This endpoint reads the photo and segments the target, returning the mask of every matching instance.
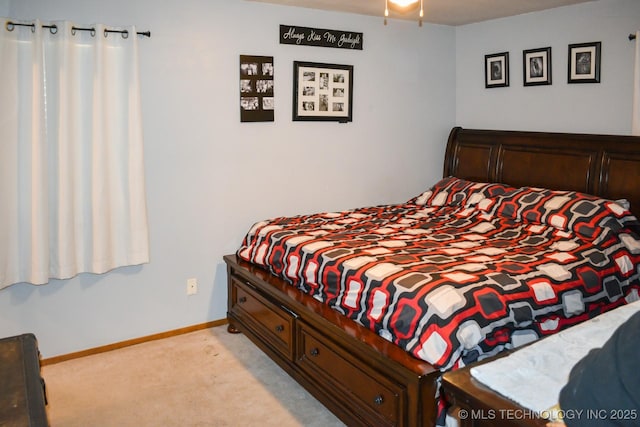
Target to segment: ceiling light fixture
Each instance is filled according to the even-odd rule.
[[[395,4],[401,7],[406,7],[412,4],[417,3],[418,0],[391,0],[391,4]]]
[[[419,26],[422,26],[422,20],[424,15],[423,8],[423,0],[385,0],[384,25],[387,25],[387,18],[389,15],[389,3],[391,3],[393,8],[400,12],[405,12],[410,9],[410,7],[420,1],[419,22]]]

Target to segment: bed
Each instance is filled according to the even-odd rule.
[[[224,256],[228,275],[228,331],[245,333],[253,342],[348,425],[434,426],[446,402],[438,396],[440,374],[535,340],[637,299],[640,286],[640,243],[636,238],[639,227],[634,216],[640,208],[640,137],[457,129],[450,132],[444,162],[443,180],[406,203],[260,221],[250,229],[236,254]]]

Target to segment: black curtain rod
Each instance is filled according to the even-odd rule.
[[[13,31],[14,27],[17,26],[30,27],[35,31],[35,24],[31,23],[31,24],[18,23],[10,21],[7,21],[6,26],[7,31]],[[119,30],[105,29],[104,32],[105,37],[110,33],[120,33],[123,38],[127,38],[129,34],[129,30]],[[91,36],[95,36],[96,31],[95,28],[87,28],[77,27],[73,26],[71,30],[73,35],[77,31],[87,31],[91,32]],[[58,29],[57,25],[53,24],[54,25],[42,25],[43,28],[48,28],[52,34],[56,34]],[[143,32],[137,32],[137,34],[143,36],[148,37],[152,37],[150,31],[145,31]]]
[[[629,34],[629,36],[628,37],[630,41],[633,40],[637,39],[636,38],[636,35],[634,34]]]

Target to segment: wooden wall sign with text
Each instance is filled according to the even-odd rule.
[[[363,49],[363,33],[351,32],[336,30],[323,29],[284,25],[280,25],[280,44],[287,44],[302,45],[361,50]]]

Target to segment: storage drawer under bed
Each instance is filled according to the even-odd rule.
[[[298,354],[296,363],[305,371],[329,391],[338,391],[339,395],[358,400],[365,405],[358,404],[354,406],[365,409],[360,415],[367,425],[386,426],[399,426],[404,424],[401,413],[405,403],[405,395],[403,387],[390,381],[375,371],[354,358],[338,345],[316,333],[301,322],[298,322]],[[344,403],[348,405],[353,403],[347,399]]]
[[[256,291],[251,283],[232,276],[231,281],[231,311],[245,326],[264,339],[265,343],[288,359],[293,361],[294,355],[293,335],[295,315],[284,308],[273,303]]]
[[[228,305],[229,333],[242,332],[315,397],[349,426],[424,427],[431,424],[435,417],[436,371],[425,363],[411,357],[386,341],[378,341],[378,335],[353,323],[348,333],[341,330],[344,326],[333,310],[313,298],[292,288],[289,284],[275,280],[259,269],[238,261],[236,256],[226,255],[228,277]],[[359,341],[356,346],[352,341],[353,337]]]

